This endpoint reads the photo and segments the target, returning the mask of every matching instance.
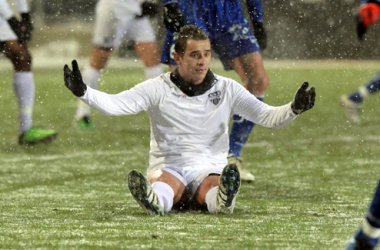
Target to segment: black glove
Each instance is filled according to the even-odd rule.
[[[30,15],[29,13],[21,13],[21,24],[22,36],[20,39],[23,41],[30,41],[32,35],[33,27],[33,26]]]
[[[182,13],[180,11],[177,3],[171,3],[164,5],[164,23],[167,29],[172,32],[179,32],[181,27],[184,26],[184,22]]]
[[[266,31],[262,22],[252,22],[253,28],[254,30],[254,34],[258,42],[261,49],[261,50],[265,50],[267,46],[267,38]]]
[[[158,12],[158,5],[159,4],[148,1],[144,1],[141,5],[141,9],[142,11],[141,15],[135,16],[139,18],[145,16],[154,17]]]
[[[312,86],[309,90],[307,89],[309,85],[308,82],[304,82],[300,88],[298,89],[296,93],[293,101],[291,104],[292,111],[297,115],[302,113],[310,109],[314,106],[316,92],[315,94],[315,88],[313,87]]]
[[[7,20],[8,23],[11,28],[14,32],[18,38],[19,40],[23,40],[21,39],[23,36],[22,25],[20,21],[14,16],[11,17],[11,18]]]
[[[72,60],[72,70],[69,68],[67,64],[64,67],[64,81],[67,88],[70,89],[75,96],[79,97],[83,96],[87,88],[86,84],[83,82],[80,70],[79,69],[78,64],[76,60]]]

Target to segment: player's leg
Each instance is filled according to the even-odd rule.
[[[112,54],[113,49],[117,47],[120,43],[121,38],[125,35],[128,23],[135,17],[135,13],[128,10],[128,6],[123,1],[119,2],[114,1],[100,0],[96,6],[96,10],[95,23],[92,43],[94,44],[90,54],[89,64],[83,69],[83,78],[84,82],[93,88],[98,88],[102,70],[105,68],[108,61]],[[85,128],[89,128],[94,127],[93,123],[90,118],[90,107],[86,104],[80,101],[79,101],[75,117],[80,127]]]
[[[139,203],[141,207],[145,209],[149,214],[154,214],[163,215],[171,210],[174,204],[178,202],[182,196],[185,190],[185,186],[183,178],[177,173],[169,171],[162,171],[160,176],[150,185],[147,179],[142,174],[135,170],[131,170],[128,176],[128,183],[130,191],[135,200]]]
[[[145,16],[134,19],[127,32],[127,36],[135,42],[134,48],[136,53],[143,63],[144,67],[145,75],[147,79],[155,77],[161,74],[162,70],[160,62],[159,52],[159,48],[153,28],[149,18]]]
[[[112,48],[94,47],[91,50],[90,56],[89,65],[85,66],[82,76],[83,77],[83,81],[91,87],[97,89],[100,83],[101,72],[105,67],[109,59],[112,54]],[[90,106],[79,100],[75,116],[75,118],[78,122],[78,125],[82,128],[93,128],[94,125],[90,117],[91,111]]]
[[[35,94],[35,86],[33,74],[31,70],[32,58],[27,47],[27,45],[16,40],[8,40],[10,41],[0,42],[0,51],[12,62],[14,69],[14,74],[13,83],[14,91],[18,101],[19,117],[19,144],[34,144],[42,142],[48,142],[55,138],[57,134],[57,132],[53,130],[47,130],[32,128],[32,117]]]
[[[205,204],[207,208],[210,213],[233,213],[235,202],[240,186],[240,176],[238,168],[235,164],[229,164],[223,168],[223,170],[220,174],[211,174],[204,179],[199,186],[195,194],[195,198],[198,204]]]
[[[218,53],[223,64],[226,70],[234,69],[247,89],[259,99],[263,100],[267,88],[269,84],[269,80],[264,68],[259,46],[255,37],[246,20],[243,17],[240,21],[239,25],[233,25],[234,28],[228,29],[228,31],[222,34],[220,34],[212,40],[214,50]],[[252,122],[244,119],[238,115],[234,113],[229,142],[230,140],[229,161],[230,162],[238,165],[240,172],[242,181],[254,181],[254,176],[250,172],[242,167],[240,155],[244,144],[245,144],[254,126]]]
[[[269,80],[264,68],[262,58],[259,52],[254,52],[234,58],[232,61],[232,66],[239,75],[248,91],[249,91],[262,101],[264,98],[265,92],[269,84]],[[254,123],[243,118],[238,115],[233,115],[233,124],[231,129],[230,138],[230,155],[234,157],[240,157],[243,146],[246,142],[251,132],[254,127]]]
[[[380,71],[376,76],[376,77],[370,80],[366,85],[362,86],[358,89],[349,95],[343,95],[341,98],[341,104],[344,108],[347,119],[354,123],[359,124],[360,124],[360,106],[368,96],[375,94],[380,91]]]
[[[372,201],[370,205],[366,216],[360,228],[354,237],[354,240],[347,245],[347,250],[375,249],[378,244],[380,236],[380,182],[379,182],[375,191]]]

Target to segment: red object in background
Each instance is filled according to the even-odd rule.
[[[375,3],[369,3],[362,5],[359,9],[359,15],[360,19],[363,24],[365,28],[367,28],[371,25],[375,24],[378,20],[380,15],[380,5]]]

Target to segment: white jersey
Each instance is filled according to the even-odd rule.
[[[130,89],[117,94],[108,94],[88,87],[86,93],[81,99],[98,110],[109,115],[129,115],[138,113],[146,110],[150,119],[151,129],[149,166],[150,170],[174,166],[178,167],[199,166],[225,165],[228,151],[228,127],[231,114],[238,114],[255,123],[267,127],[279,127],[295,119],[296,115],[292,112],[290,103],[282,106],[274,107],[261,102],[237,82],[231,79],[216,75],[216,83],[207,91],[201,95],[190,97],[184,94],[170,79],[170,73],[166,73],[143,82]]]

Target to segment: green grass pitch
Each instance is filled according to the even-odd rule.
[[[286,64],[282,67],[268,67],[271,84],[265,100],[268,104],[278,105],[291,101],[296,90],[305,79],[317,88],[316,108],[302,115],[287,127],[274,130],[256,126],[243,152],[244,165],[253,171],[257,180],[251,184],[242,184],[234,215],[213,215],[199,212],[171,213],[163,217],[152,217],[145,214],[138,206],[129,193],[126,182],[127,172],[131,169],[145,170],[148,158],[149,136],[149,126],[146,114],[126,117],[108,117],[95,112],[93,117],[96,123],[96,129],[85,131],[78,129],[72,121],[77,101],[64,86],[60,67],[53,69],[35,69],[36,101],[34,116],[34,126],[59,130],[59,137],[52,144],[26,148],[17,145],[17,109],[11,83],[11,69],[0,69],[0,249],[7,249],[342,249],[359,225],[365,213],[380,173],[379,97],[372,97],[364,104],[362,116],[363,122],[361,126],[354,126],[346,121],[339,103],[340,95],[351,91],[374,76],[380,65],[362,68],[360,60],[352,66],[322,62],[299,67]],[[101,89],[114,93],[130,87],[143,79],[143,71],[139,69],[122,69],[110,68],[105,72]],[[237,78],[235,74],[216,69],[215,72]]]

